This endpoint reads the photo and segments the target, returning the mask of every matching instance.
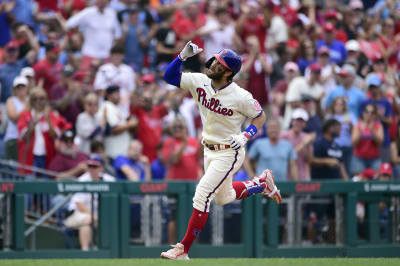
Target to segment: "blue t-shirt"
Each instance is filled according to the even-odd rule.
[[[345,98],[349,112],[351,117],[351,122],[352,120],[354,122],[358,120],[359,109],[361,104],[366,98],[365,93],[359,89],[355,87],[351,87],[350,89],[345,89],[343,86],[339,85],[331,91],[328,95],[326,99],[326,105],[327,107],[331,106],[331,105],[336,98],[341,97]]]
[[[289,141],[285,140],[279,140],[276,145],[271,145],[271,144],[268,138],[261,138],[256,140],[249,150],[249,157],[252,159],[257,160],[257,165],[256,174],[259,175],[267,168],[272,170],[275,180],[282,181],[287,181],[289,161],[297,159],[296,153],[292,145]]]
[[[3,12],[4,13],[0,13],[0,47],[2,47],[4,46],[10,41],[11,37],[10,25],[7,16],[7,14]],[[1,4],[1,0],[0,2]]]
[[[147,26],[144,24],[129,24],[127,35],[125,41],[125,57],[124,62],[129,65],[133,66],[135,71],[140,71],[144,60],[145,52],[141,46],[137,32],[138,32],[139,28],[143,36],[147,36],[149,31]]]
[[[114,161],[113,165],[117,173],[117,178],[120,180],[125,180],[127,179],[121,170],[121,167],[125,166],[125,165],[130,167],[138,176],[139,177],[139,181],[144,181],[145,179],[145,169],[143,165],[139,162],[133,160],[125,156],[117,156]]]
[[[337,143],[329,141],[322,136],[319,136],[314,143],[314,158],[335,158],[342,162],[343,160],[343,154],[342,150]],[[311,167],[311,179],[341,179],[340,167],[335,167],[321,166],[319,167]]]
[[[167,170],[165,166],[161,163],[160,159],[157,158],[156,161],[155,159],[151,165],[151,169],[152,177],[153,180],[162,180],[164,179],[166,174],[166,170]]]
[[[392,107],[390,103],[387,99],[383,98],[379,100],[374,100],[370,98],[367,99],[361,103],[359,111],[359,116],[361,116],[365,108],[368,104],[373,104],[377,106],[378,110],[378,111],[383,113],[385,118],[392,116],[393,116],[393,111]],[[382,124],[384,132],[384,137],[383,146],[386,147],[390,146],[390,136],[389,129],[383,122]]]
[[[15,6],[13,10],[12,9],[12,13],[15,17],[15,22],[21,22],[30,26],[36,29],[36,23],[34,18],[33,5],[37,5],[34,0],[15,0]]]
[[[0,102],[5,103],[8,98],[12,95],[12,90],[14,78],[18,76],[23,67],[29,66],[28,65],[28,61],[25,59],[27,58],[23,58],[18,61],[12,64],[6,63],[0,66],[0,74],[1,94],[1,98]]]
[[[330,58],[331,62],[333,62],[339,65],[343,64],[347,56],[347,53],[344,45],[342,42],[335,40],[330,44],[327,44],[324,40],[321,40],[317,41],[317,51],[320,47],[324,46],[328,47],[330,50]]]

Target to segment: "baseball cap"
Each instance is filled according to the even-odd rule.
[[[378,53],[376,54],[372,57],[372,59],[373,63],[380,62],[384,62],[384,60],[383,56],[379,53]]]
[[[20,75],[20,76],[29,77],[33,77],[35,76],[35,72],[34,72],[33,68],[29,67],[25,67],[21,70]]]
[[[359,0],[352,0],[350,3],[350,8],[353,9],[363,9],[364,5],[363,7],[363,2]]]
[[[379,87],[381,84],[382,83],[380,78],[377,75],[373,74],[369,76],[367,80],[367,85],[368,87],[373,86]]]
[[[323,27],[323,29],[327,32],[333,32],[335,30],[335,26],[331,23],[325,23]]]
[[[330,49],[326,46],[322,46],[318,49],[318,53],[319,55],[321,54],[325,54],[329,55],[330,53]]]
[[[75,72],[75,70],[73,66],[69,65],[65,65],[63,69],[63,74],[67,76],[72,76]]]
[[[310,65],[310,69],[312,72],[321,71],[322,67],[319,63],[315,62]]]
[[[338,14],[334,9],[330,9],[326,11],[325,14],[325,19],[334,18],[334,19],[338,19]]]
[[[294,110],[292,114],[292,119],[301,119],[305,121],[308,121],[309,117],[307,112],[302,108],[298,108]]]
[[[284,70],[285,72],[290,71],[299,72],[299,69],[297,64],[293,62],[287,62],[284,66]]]
[[[360,50],[360,46],[358,42],[355,40],[350,40],[346,42],[345,47],[347,51],[358,51]]]
[[[6,50],[15,49],[19,48],[19,45],[17,41],[16,40],[12,40],[6,44],[5,49]]]
[[[371,168],[368,168],[364,169],[361,173],[361,175],[367,179],[374,179],[374,178],[376,174],[375,170]]]
[[[379,171],[379,175],[380,174],[384,175],[382,174],[392,175],[392,167],[390,163],[385,163],[381,164]]]
[[[142,76],[142,81],[145,82],[151,83],[155,82],[155,78],[154,75],[150,74],[145,74],[147,75]]]
[[[13,86],[14,88],[18,86],[18,85],[22,85],[27,86],[28,84],[28,79],[24,76],[16,76],[18,77],[14,78],[13,82]]]
[[[348,64],[345,64],[340,70],[338,74],[344,76],[355,76],[356,74],[356,72],[353,66]]]
[[[75,135],[72,130],[66,130],[62,132],[61,139],[62,140],[74,139]]]
[[[110,94],[120,90],[120,87],[117,85],[110,85],[112,86],[108,86],[106,89],[106,94]]]
[[[87,159],[87,163],[88,165],[99,166],[104,166],[104,161],[102,157],[98,154],[91,154],[88,160]]]

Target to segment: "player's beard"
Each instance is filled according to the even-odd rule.
[[[225,72],[226,71],[216,72],[207,71],[206,74],[210,79],[219,81],[220,80],[221,80]]]

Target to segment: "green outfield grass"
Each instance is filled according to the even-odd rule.
[[[325,259],[193,259],[189,261],[176,261],[156,259],[57,259],[35,260],[30,259],[20,260],[0,260],[0,265],[25,266],[100,266],[131,266],[133,265],[148,266],[177,265],[204,266],[290,266],[370,266],[374,265],[379,266],[400,266],[400,259],[384,258],[348,258],[327,258]]]

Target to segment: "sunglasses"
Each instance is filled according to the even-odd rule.
[[[36,101],[46,101],[47,100],[46,97],[34,97],[33,100]]]
[[[96,169],[100,167],[101,166],[97,165],[90,164],[89,163],[88,168]]]

